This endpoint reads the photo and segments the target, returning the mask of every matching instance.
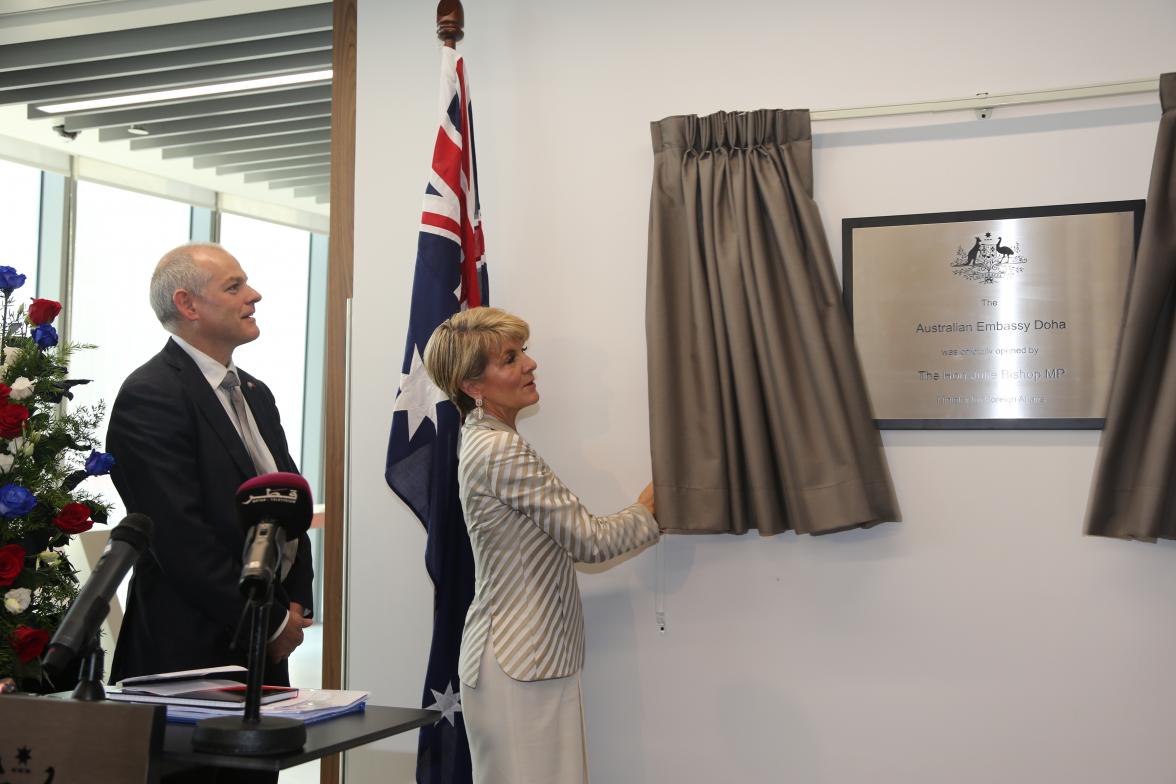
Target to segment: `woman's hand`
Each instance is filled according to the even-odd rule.
[[[649,510],[650,514],[656,516],[654,496],[654,487],[652,481],[643,489],[636,502],[646,507]]]

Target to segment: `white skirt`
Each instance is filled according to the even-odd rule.
[[[480,662],[477,688],[462,684],[462,709],[471,753],[474,784],[588,784],[585,730],[580,674],[554,679],[529,682],[513,680],[503,671],[492,651],[492,641],[488,638]]]

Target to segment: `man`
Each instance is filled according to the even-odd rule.
[[[161,352],[126,378],[112,409],[106,448],[117,460],[111,476],[128,512],[143,512],[155,522],[151,548],[137,562],[130,586],[128,604],[112,663],[111,680],[151,673],[246,663],[249,631],[245,602],[238,589],[245,541],[234,500],[238,486],[251,476],[274,471],[298,471],[288,448],[273,395],[263,383],[234,366],[232,352],[261,334],[253,314],[261,295],[250,286],[238,261],[217,244],[193,243],[173,249],[160,260],[150,282],[151,307],[171,337]],[[288,685],[287,658],[301,642],[312,611],[312,569],[307,535],[288,546],[280,579],[275,584],[267,648],[266,683]],[[243,623],[237,648],[230,649],[239,623]]]

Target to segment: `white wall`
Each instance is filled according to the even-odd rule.
[[[1176,652],[1176,548],[1083,537],[1082,520],[1099,434],[1097,432],[886,432],[883,438],[906,522],[821,538],[673,537],[662,545],[668,630],[660,635],[653,624],[658,555],[652,550],[597,574],[582,573],[588,644],[585,683],[593,780],[610,784],[731,781],[824,784],[1171,781],[1175,764],[1176,685],[1165,675]],[[652,157],[647,123],[667,115],[730,109],[859,106],[1150,78],[1175,67],[1176,7],[1168,0],[939,3],[839,1],[813,3],[466,0],[467,38],[460,46],[471,69],[493,301],[530,319],[543,403],[519,427],[594,510],[610,511],[630,502],[649,477],[644,316],[646,237]],[[416,705],[427,651],[431,601],[420,526],[382,483],[384,452],[404,340],[420,202],[433,137],[438,63],[431,4],[362,1],[359,8],[358,146],[351,418],[348,682],[385,704]],[[816,126],[816,189],[838,268],[844,217],[1136,198],[1145,196],[1159,113],[1154,96],[1004,110],[980,123],[969,112]],[[414,734],[350,756],[348,782],[410,782]]]

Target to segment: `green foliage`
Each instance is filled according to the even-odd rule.
[[[79,590],[76,570],[62,552],[76,533],[108,518],[109,504],[80,485],[86,477],[109,470],[92,462],[87,472],[87,457],[100,448],[95,435],[103,416],[103,405],[69,407],[70,388],[79,382],[68,380],[68,366],[73,351],[90,346],[56,342],[56,332],[31,324],[23,306],[12,308],[14,288],[2,288],[3,312],[0,327],[0,550],[17,544],[25,555],[18,574],[5,576],[0,556],[0,676],[35,683],[42,678],[38,655],[46,634],[51,636]],[[55,304],[42,301],[30,311],[42,319],[41,324],[50,325],[56,315]],[[83,504],[90,510],[88,517],[75,506],[72,524],[62,510],[71,504]],[[0,285],[14,281],[12,268],[0,267]],[[18,638],[35,640],[23,646],[24,663],[16,647]],[[34,338],[34,329],[40,329],[41,345]],[[9,567],[15,563],[9,548]],[[45,321],[46,308],[54,314]]]

